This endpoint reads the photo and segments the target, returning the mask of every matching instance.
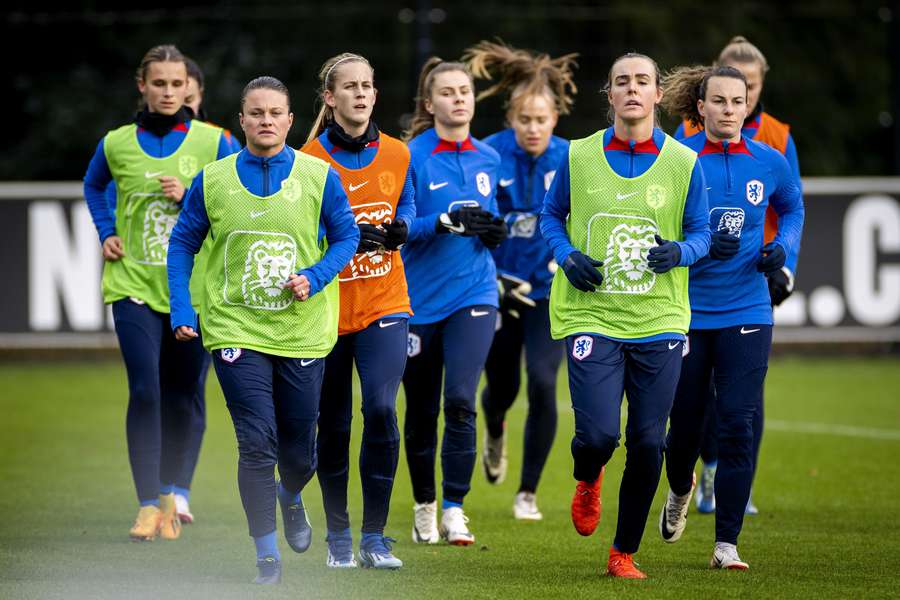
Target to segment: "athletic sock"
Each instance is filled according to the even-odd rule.
[[[302,504],[301,492],[297,492],[293,494],[284,488],[282,483],[279,482],[278,489],[278,493],[279,501],[285,506],[290,506],[296,504]]]
[[[362,533],[361,537],[360,546],[361,549],[369,549],[374,544],[378,543],[380,544],[383,538],[383,531],[378,533]]]
[[[446,510],[449,508],[453,507],[457,507],[462,508],[462,503],[460,502],[455,502],[444,499],[442,502],[442,510]]]
[[[184,496],[185,500],[189,500],[190,490],[187,488],[180,487],[178,486],[174,486],[173,491],[176,495]]]
[[[175,488],[174,484],[168,483],[170,484],[160,484],[160,495],[167,495],[173,493]]]
[[[717,541],[715,545],[716,550],[723,549],[721,550],[734,549],[736,552],[736,545],[731,543],[721,542]]]
[[[154,506],[159,507],[160,503],[158,498],[154,499],[146,500],[142,500],[140,501],[140,505],[141,507],[150,506]]]
[[[271,533],[258,537],[253,538],[256,549],[257,560],[261,560],[267,557],[273,557],[277,560],[280,560],[280,554],[277,543],[276,531],[272,531]]]

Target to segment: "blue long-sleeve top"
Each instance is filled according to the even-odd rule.
[[[410,227],[408,241],[401,250],[413,312],[411,324],[425,324],[439,322],[464,307],[482,305],[498,306],[495,265],[490,252],[477,237],[465,237],[450,233],[437,233],[435,226],[439,215],[469,205],[477,205],[497,215],[496,190],[500,157],[489,145],[470,137],[460,143],[440,139],[432,127],[410,141],[411,168],[415,192],[416,216]]]
[[[548,298],[553,275],[549,267],[553,256],[541,234],[538,223],[545,195],[555,175],[558,165],[568,154],[569,141],[552,135],[548,147],[540,156],[534,157],[521,148],[516,140],[514,129],[508,128],[482,140],[495,149],[501,157],[501,162],[497,185],[497,204],[499,212],[507,224],[509,236],[498,248],[492,251],[498,271],[529,282],[533,288],[529,296],[534,299]]]
[[[378,140],[371,142],[359,152],[352,152],[334,145],[328,138],[326,130],[317,139],[334,160],[344,167],[350,169],[360,169],[369,165],[376,157],[378,150]],[[396,218],[405,221],[407,225],[411,225],[416,215],[415,190],[412,177],[411,168],[408,168],[402,191],[398,200]]]
[[[179,219],[171,234],[167,261],[171,303],[171,323],[173,329],[183,325],[197,328],[197,316],[191,304],[189,283],[195,255],[199,250],[210,229],[203,188],[203,170],[194,179],[185,197]],[[328,247],[322,259],[313,266],[300,270],[298,274],[307,276],[310,283],[310,297],[321,290],[343,269],[355,252],[359,241],[359,231],[338,174],[333,168],[329,168],[323,193],[317,239],[327,238]],[[294,163],[295,151],[286,146],[277,155],[267,158],[255,156],[246,148],[237,155],[236,168],[239,179],[246,189],[254,195],[266,197],[278,192],[284,180],[288,178]]]
[[[83,182],[85,199],[101,243],[109,236],[116,235],[115,214],[115,204],[116,194],[113,179],[104,150],[105,138],[100,140],[93,156],[90,161]],[[191,125],[191,120],[177,125],[162,137],[140,127],[137,128],[137,140],[143,151],[154,158],[164,158],[176,152],[186,137]],[[220,136],[217,154],[218,160],[233,153],[232,138],[227,137],[223,131]]]
[[[795,183],[802,193],[802,183],[797,150],[792,134],[788,131],[786,146],[783,155],[789,165],[790,171],[795,180]],[[759,113],[754,118],[746,120],[742,128],[742,136],[754,140],[759,132],[762,115]],[[799,257],[800,243],[798,242],[788,256],[785,266],[795,275]],[[680,141],[685,140],[684,129],[684,122],[679,124],[674,137]]]
[[[691,329],[710,329],[755,324],[773,324],[771,302],[765,276],[756,269],[764,241],[765,213],[770,204],[779,218],[779,227],[774,241],[789,255],[800,240],[804,218],[802,194],[784,156],[773,148],[745,137],[734,143],[708,141],[705,132],[699,132],[683,142],[698,154],[709,189],[709,223],[711,231],[726,231],[740,238],[740,249],[735,256],[727,260],[702,259],[690,268],[689,290],[692,312]]]
[[[708,209],[707,190],[702,168],[698,160],[694,165],[689,184],[682,221],[684,241],[676,241],[681,251],[679,266],[690,266],[708,253],[710,238],[707,213]],[[571,203],[568,153],[561,161],[545,198],[540,221],[541,231],[559,265],[576,249],[570,242],[566,229],[566,221],[569,215]],[[648,170],[656,160],[667,136],[661,129],[654,129],[652,137],[641,142],[621,140],[615,136],[611,126],[604,134],[604,153],[610,166],[618,175],[628,178],[638,177]],[[621,340],[631,343],[642,343],[670,339],[684,339],[683,335],[676,333],[664,333],[644,338]]]

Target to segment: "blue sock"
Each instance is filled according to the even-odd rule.
[[[278,490],[278,497],[283,506],[289,506],[295,504],[302,504],[301,492],[293,494],[286,490],[279,481]]]
[[[330,542],[339,540],[343,539],[348,540],[352,539],[351,528],[347,528],[339,531],[329,530],[327,532],[326,541]]]
[[[160,493],[161,495],[165,495],[173,493],[174,489],[174,484],[168,483],[170,484],[161,484],[160,487]]]
[[[181,495],[187,500],[189,500],[190,490],[182,487],[174,486],[172,491],[177,495]]]
[[[452,507],[462,507],[462,502],[458,502],[460,503],[449,501],[445,499],[442,502],[442,509],[445,510]]]
[[[146,500],[142,500],[140,501],[140,505],[141,507],[148,506],[154,506],[159,507],[160,503],[158,498],[154,499]]]
[[[273,557],[280,561],[280,553],[278,549],[276,531],[271,532],[271,533],[258,537],[253,538],[256,549],[257,560],[261,560],[267,557]]]
[[[371,548],[372,545],[377,543],[380,544],[383,538],[383,533],[362,533],[360,544],[360,548],[367,549]]]
[[[704,468],[712,469],[717,468],[717,464],[718,460],[708,463],[704,463]]]

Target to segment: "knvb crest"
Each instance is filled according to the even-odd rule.
[[[178,166],[179,172],[183,177],[190,178],[194,176],[197,173],[199,165],[197,157],[190,155],[184,155],[179,158]]]
[[[593,340],[591,336],[585,335],[581,335],[574,340],[572,348],[572,356],[577,360],[582,361],[590,355],[592,351]]]
[[[665,205],[667,198],[667,192],[665,187],[656,184],[652,184],[647,187],[646,194],[646,202],[649,207],[655,209],[661,208]]]
[[[284,198],[290,202],[294,202],[300,198],[302,191],[301,183],[295,179],[288,178],[282,181],[282,186],[281,191]]]
[[[396,177],[394,173],[390,171],[383,171],[378,176],[378,183],[380,191],[387,196],[391,196],[394,192],[396,188]]]
[[[414,357],[421,353],[421,340],[420,336],[414,333],[408,333],[408,344],[407,353],[408,357]]]
[[[491,186],[490,179],[489,175],[485,172],[479,172],[476,176],[476,185],[478,190],[483,196],[488,197],[491,192]]]
[[[746,187],[746,200],[755,206],[760,204],[764,198],[764,184],[760,181],[755,179],[747,182]]]
[[[242,349],[238,348],[223,348],[220,352],[221,359],[226,362],[230,363],[234,363],[242,354]]]

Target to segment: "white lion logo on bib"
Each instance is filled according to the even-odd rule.
[[[656,245],[654,236],[658,231],[654,225],[634,225],[623,223],[613,229],[609,238],[604,265],[604,276],[603,289],[608,292],[638,294],[644,293],[651,289],[655,282],[656,274],[650,270],[647,261],[648,250]]]
[[[169,243],[170,236],[178,218],[178,207],[168,200],[158,199],[149,203],[144,214],[142,237],[143,260],[138,262],[154,265],[165,265]]]
[[[295,269],[298,254],[296,243],[291,236],[283,233],[250,231],[233,231],[228,235],[225,251],[225,276],[224,299],[227,304],[247,306],[251,308],[276,311],[287,308],[294,300],[293,294],[283,286]]]

